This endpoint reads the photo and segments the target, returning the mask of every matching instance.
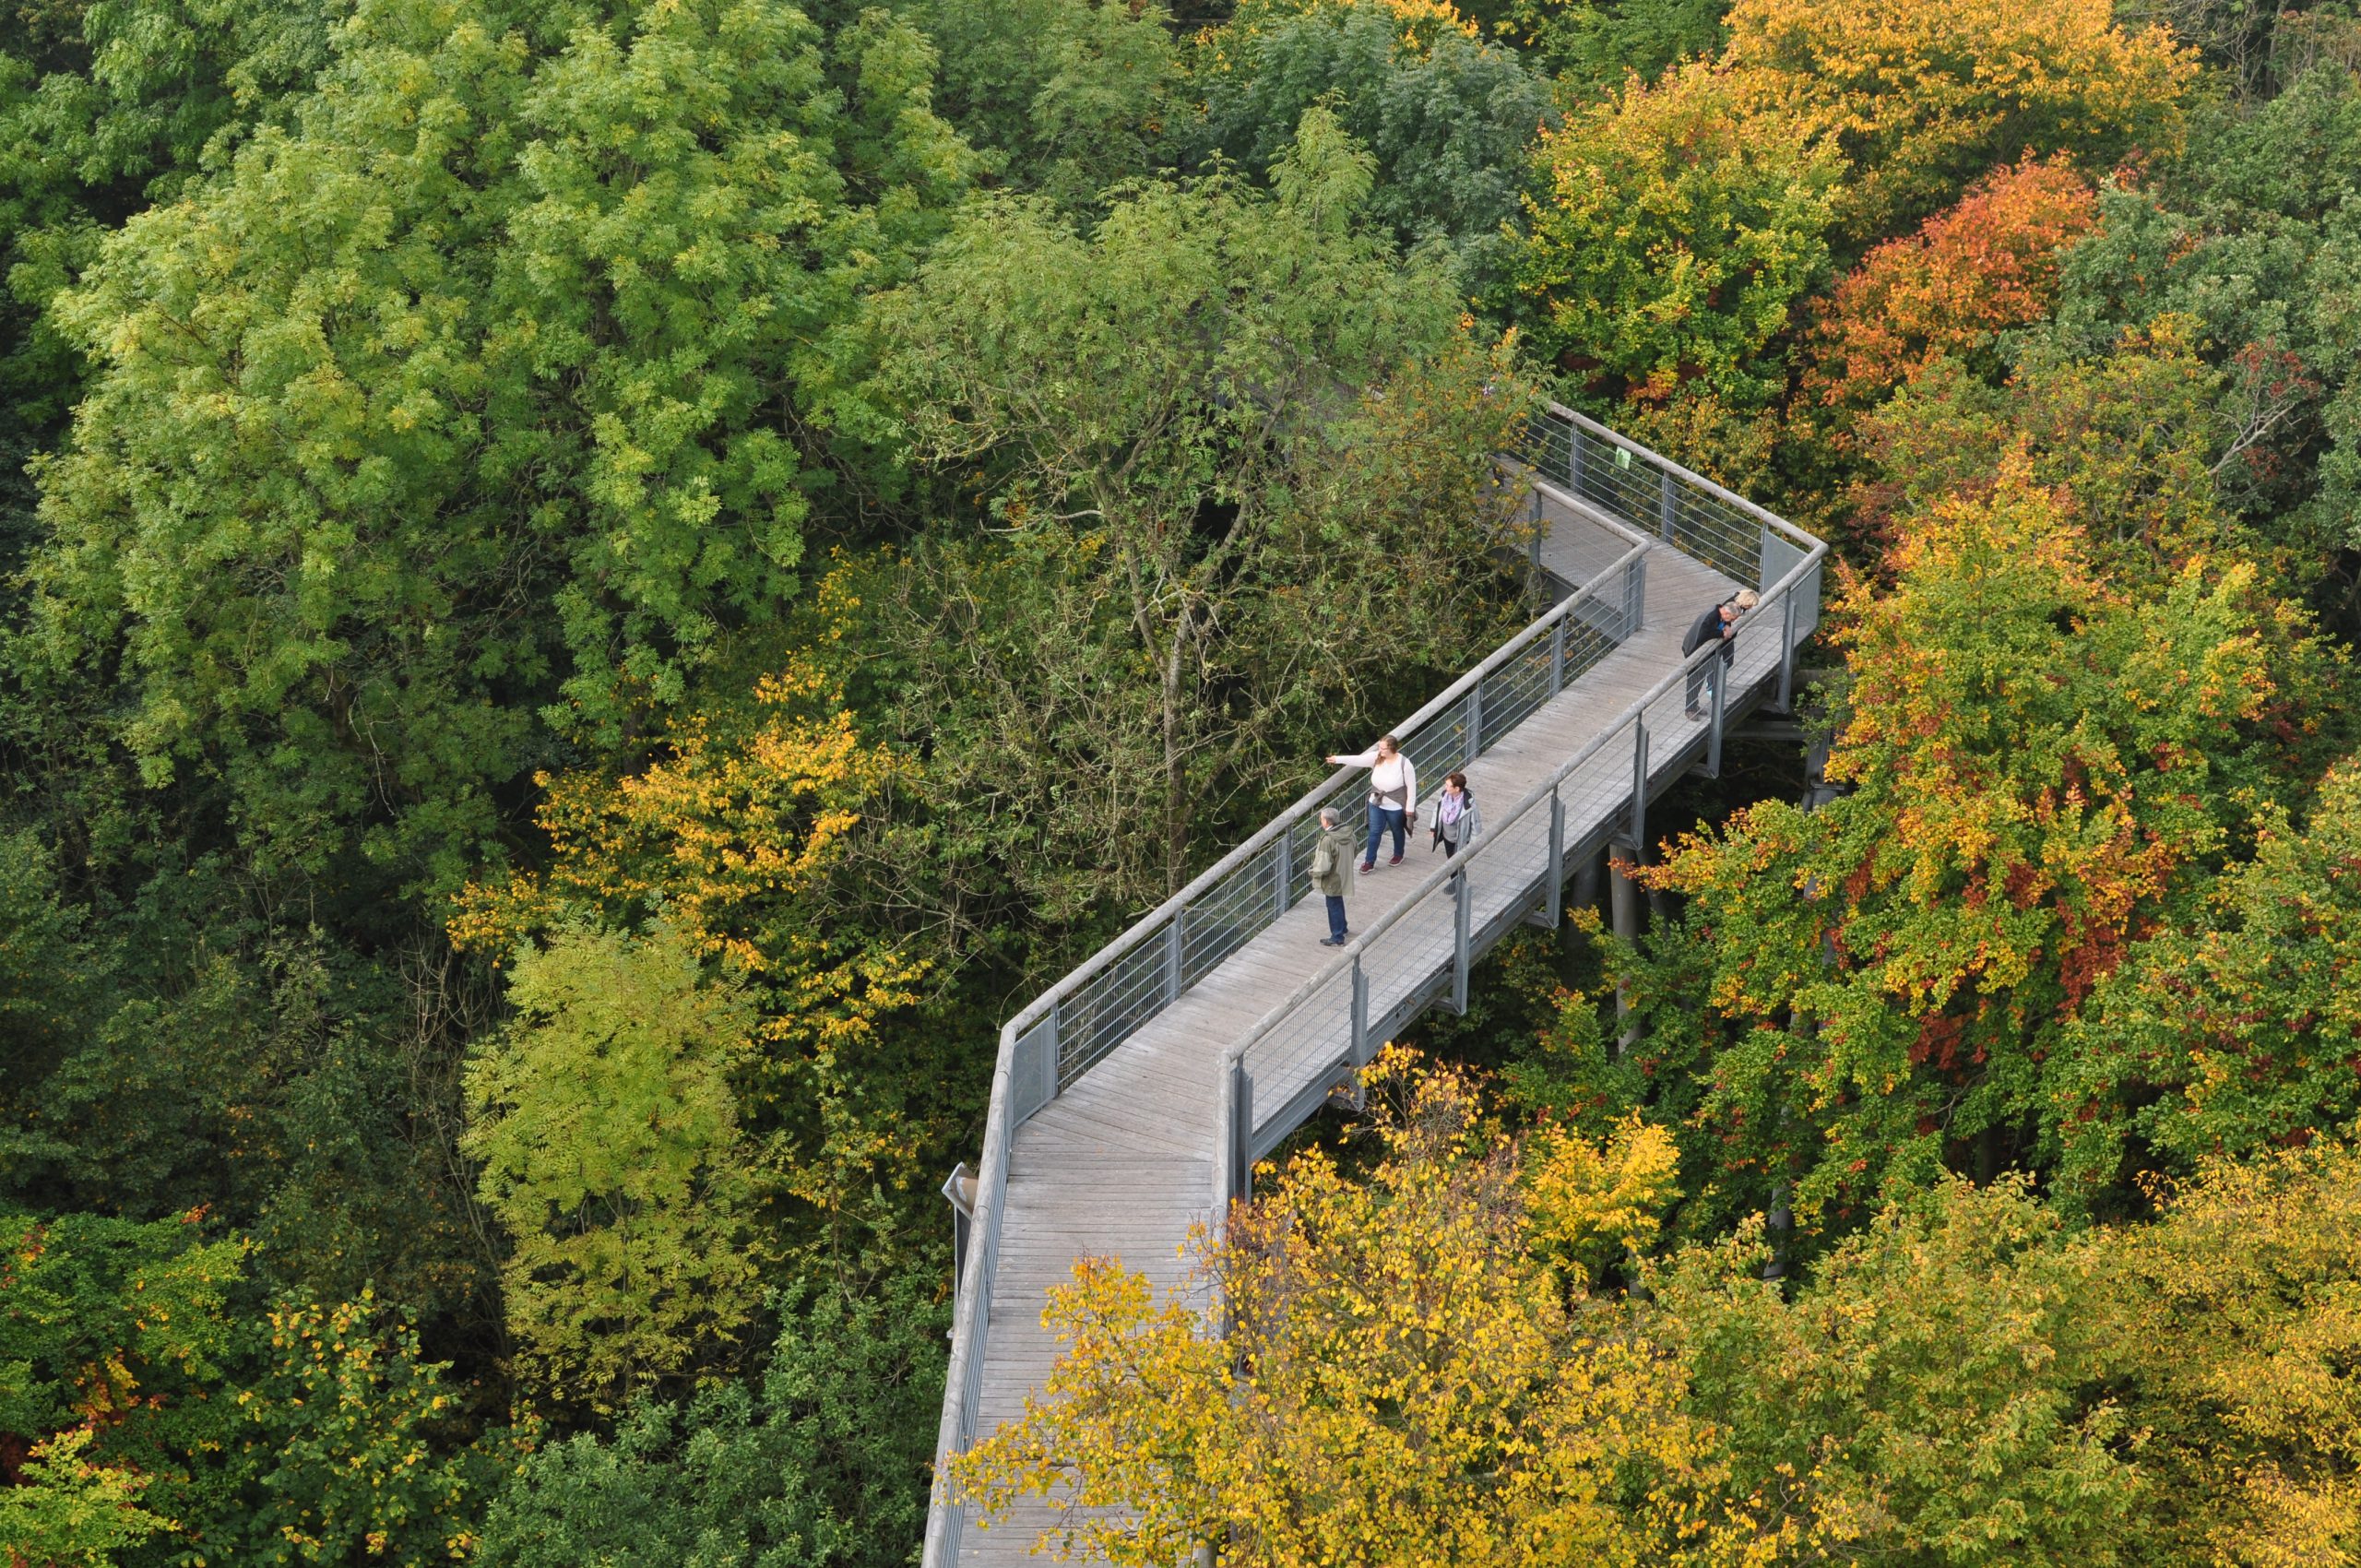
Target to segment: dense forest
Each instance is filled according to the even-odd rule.
[[[1370,1563],[2317,1565],[2361,1562],[2361,757],[2349,653],[2361,627],[2361,14],[2344,0],[3,0],[0,59],[0,1554],[22,1568],[338,1563],[869,1568],[915,1558],[932,1467],[953,1282],[943,1175],[978,1147],[999,1021],[1524,622],[1497,467],[1536,399],[1557,397],[1836,541],[1805,711],[1836,799],[1805,811],[1800,746],[1766,743],[1653,815],[1637,941],[1582,911],[1494,955],[1470,1004],[1383,1057],[1362,1116],[1315,1122],[1203,1260],[1224,1291],[1228,1342],[1102,1264],[1056,1300],[1074,1348],[1037,1413],[965,1456],[955,1480],[983,1504],[1072,1483],[1074,1543],[1121,1562]]]

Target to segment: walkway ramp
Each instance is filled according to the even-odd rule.
[[[1756,706],[1787,706],[1795,649],[1816,625],[1823,544],[1751,504],[1555,404],[1509,468],[1535,496],[1536,575],[1564,594],[1544,614],[1395,729],[1428,795],[1461,768],[1485,816],[1485,836],[1451,863],[1415,836],[1404,862],[1361,874],[1347,909],[1354,940],[1342,951],[1322,946],[1326,916],[1307,875],[1321,805],[1334,803],[1358,823],[1365,774],[1351,768],[1333,776],[1021,1012],[1003,1028],[979,1170],[957,1172],[946,1189],[960,1215],[959,1284],[940,1446],[945,1456],[1014,1418],[1042,1386],[1059,1347],[1039,1321],[1045,1295],[1082,1256],[1109,1256],[1168,1287],[1187,1277],[1187,1236],[1247,1192],[1250,1170],[1429,1005],[1465,1006],[1469,967],[1520,920],[1556,925],[1565,877],[1608,846],[1645,843],[1647,804],[1694,766],[1717,771],[1724,731]],[[925,1567],[1028,1562],[1050,1515],[1038,1504],[980,1530],[939,1482],[925,1539]],[[1683,659],[1680,637],[1703,610],[1743,587],[1757,588],[1762,602],[1740,622],[1733,663],[1689,711],[1690,671],[1710,670],[1714,649]]]

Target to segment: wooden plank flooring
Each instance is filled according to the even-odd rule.
[[[1321,899],[1307,896],[1014,1132],[999,1260],[992,1285],[978,1432],[1022,1415],[1026,1396],[1038,1391],[1061,1347],[1040,1322],[1046,1294],[1084,1256],[1112,1257],[1168,1289],[1185,1286],[1191,1231],[1211,1217],[1217,1142],[1216,1082],[1224,1055],[1277,1004],[1332,964]],[[1637,634],[1507,734],[1465,771],[1495,841],[1469,878],[1476,930],[1529,903],[1547,862],[1547,807],[1509,825],[1506,814],[1677,667],[1685,627],[1734,586],[1698,561],[1660,545],[1648,552],[1643,624]],[[1247,1053],[1258,1119],[1272,1119],[1290,1098],[1335,1071],[1349,1029],[1349,979],[1337,975]],[[1367,957],[1373,1022],[1450,971],[1453,950],[1449,896],[1435,892],[1374,944]],[[1571,848],[1630,810],[1635,760],[1628,739],[1596,754],[1569,781],[1565,841]],[[1552,504],[1546,559],[1555,571],[1581,581],[1629,547],[1578,510]],[[1410,897],[1442,861],[1414,836],[1405,862],[1360,875],[1347,910],[1356,932]],[[1650,706],[1650,793],[1668,786],[1704,726],[1685,717],[1679,683]],[[959,1561],[976,1564],[1028,1562],[1050,1511],[1037,1502],[989,1529],[966,1529]],[[1758,691],[1776,669],[1776,624],[1742,630],[1730,697]],[[1367,737],[1338,735],[1337,747],[1363,745]]]

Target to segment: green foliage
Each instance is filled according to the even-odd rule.
[[[409,874],[453,878],[494,832],[491,789],[518,778],[560,731],[611,736],[635,705],[673,699],[728,621],[769,607],[793,588],[807,489],[823,481],[781,426],[861,424],[840,393],[841,328],[860,291],[892,277],[962,180],[967,155],[926,106],[926,50],[913,33],[877,16],[824,42],[798,13],[767,0],[652,6],[585,21],[549,53],[465,5],[382,0],[344,28],[326,89],[286,129],[264,130],[188,202],[143,214],[54,315],[102,365],[66,449],[44,467],[42,517],[54,536],[30,568],[36,633],[19,657],[48,681],[120,669],[125,714],[107,722],[153,786],[184,775],[219,782],[242,839],[262,865],[320,871],[352,850]]]
[[[1682,59],[1716,54],[1728,35],[1723,22],[1727,0],[1509,0],[1500,28],[1559,73],[1568,89],[1584,99],[1600,97],[1622,85],[1628,75],[1652,80]]]
[[[1421,258],[1406,263],[1357,223],[1372,166],[1325,110],[1310,112],[1267,196],[1228,173],[1129,192],[1086,237],[1038,201],[983,204],[936,248],[913,286],[880,302],[889,386],[907,409],[917,450],[938,463],[977,465],[1003,528],[1041,536],[1006,573],[979,561],[1000,586],[1043,594],[1040,609],[974,600],[954,564],[943,605],[919,611],[928,682],[952,675],[942,645],[972,636],[971,611],[982,607],[1012,633],[1003,649],[1023,662],[984,685],[959,672],[943,701],[988,710],[951,750],[1001,790],[1015,780],[1115,807],[1073,825],[1118,873],[1100,885],[1130,901],[1184,880],[1192,828],[1271,727],[1372,670],[1361,627],[1388,624],[1385,661],[1454,664],[1473,640],[1439,643],[1465,626],[1431,581],[1471,580],[1513,504],[1490,483],[1486,457],[1523,414],[1524,390],[1458,337],[1448,282]],[[1101,755],[1029,769],[1011,763],[1017,732],[1055,736],[1067,715],[1042,719],[1043,700],[1062,692]],[[1426,583],[1386,566],[1418,551],[1448,574]],[[1080,870],[1089,862],[1058,854],[1048,865]],[[936,735],[931,713],[911,729]]]
[[[479,1193],[507,1232],[513,1249],[504,1267],[508,1322],[529,1384],[556,1401],[602,1411],[619,1408],[631,1395],[728,1361],[757,1300],[741,1225],[746,1178],[727,1071],[752,1030],[750,1009],[736,987],[708,984],[694,950],[667,930],[639,939],[580,929],[516,955],[508,992],[517,1019],[476,1051],[468,1066],[469,1126],[462,1146],[481,1167]]]
[[[2225,379],[2215,406],[2225,499],[2256,519],[2272,540],[2308,556],[2324,556],[2353,540],[2354,498],[2361,493],[2361,400],[2355,398],[2356,341],[2352,331],[2354,280],[2361,272],[2361,228],[2356,228],[2354,171],[2361,159],[2361,90],[2348,69],[2319,67],[2278,97],[2242,113],[2217,113],[2200,124],[2188,158],[2159,179],[2103,193],[2099,231],[2066,255],[2057,327],[2073,354],[2104,355],[2127,327],[2149,327],[2166,316],[2186,319],[2194,346]]]
[[[1821,1261],[1810,1283],[1787,1301],[1777,1284],[1750,1277],[1760,1253],[1746,1243],[1684,1253],[1656,1282],[1656,1309],[1691,1372],[1693,1408],[1726,1429],[1737,1482],[1806,1502],[1832,1540],[1826,1562],[2063,1568],[2153,1561],[2126,1551],[2128,1526],[2151,1500],[2141,1469],[2121,1452],[2131,1425],[2124,1411],[2088,1396],[2080,1362],[2058,1352],[2090,1302],[2074,1269],[2058,1255],[2058,1220],[2018,1182],[1980,1189],[1949,1181],[1905,1204],[1882,1210],[1869,1227]]]
[[[1168,7],[1159,0],[908,0],[899,6],[941,54],[938,101],[942,112],[1015,189],[1042,194],[1067,207],[1092,207],[1107,188],[1163,168],[1176,126],[1187,113]]]
[[[2060,1191],[2070,1198],[2117,1180],[2126,1139],[2134,1136],[2186,1171],[2214,1152],[2244,1157],[2352,1127],[2361,1116],[2361,1023],[2349,980],[2361,919],[2361,776],[2348,763],[2330,772],[2299,830],[2283,806],[2266,808],[2252,858],[2226,871],[2200,912],[2142,942],[2103,987],[2073,1033],[2057,1091],[2069,1155]]]
[[[263,1431],[246,1452],[255,1457],[265,1504],[243,1561],[291,1563],[347,1563],[377,1558],[409,1563],[463,1560],[473,1536],[467,1525],[490,1478],[489,1455],[448,1441],[458,1399],[442,1387],[442,1367],[422,1364],[416,1330],[407,1322],[387,1318],[368,1296],[329,1307],[301,1297],[279,1301],[267,1315],[270,1358],[260,1376],[235,1396]]]
[[[2198,552],[2254,542],[2250,532],[2225,519],[2220,474],[2236,459],[2226,448],[2239,434],[2224,421],[2229,380],[2194,351],[2185,320],[2165,316],[2147,331],[2129,330],[2103,354],[2076,355],[2047,333],[2023,344],[2005,385],[1994,386],[1974,377],[1955,361],[1940,361],[1860,423],[1857,435],[1870,469],[1854,486],[1851,525],[1857,538],[1890,544],[1905,517],[1951,495],[1980,493],[2012,456],[2056,496],[2111,567],[2143,579]],[[2297,581],[2311,568],[2283,552],[2272,561]]]
[[[146,1479],[127,1470],[93,1464],[86,1455],[95,1433],[81,1427],[30,1449],[16,1483],[0,1490],[0,1542],[11,1543],[11,1550],[32,1550],[62,1568],[115,1568],[120,1550],[135,1547],[168,1526],[168,1522],[139,1506],[136,1500],[147,1486]]]
[[[447,1561],[462,1550],[484,1477],[484,1449],[458,1441],[459,1397],[444,1384],[445,1367],[423,1362],[414,1327],[368,1297],[327,1307],[296,1295],[258,1312],[242,1241],[205,1241],[196,1217],[143,1224],[77,1214],[46,1221],[13,1212],[5,1218],[8,1265],[0,1286],[0,1430],[44,1448],[27,1487],[0,1491],[1,1504],[38,1534],[6,1538],[65,1560],[145,1565],[203,1561],[279,1563]]]
[[[1204,101],[1198,144],[1254,172],[1266,169],[1286,151],[1305,112],[1324,103],[1375,160],[1375,178],[1364,209],[1407,244],[1430,236],[1448,242],[1459,255],[1465,286],[1481,288],[1505,263],[1503,230],[1518,215],[1522,166],[1538,128],[1558,119],[1546,83],[1511,51],[1479,42],[1453,28],[1419,34],[1381,6],[1343,5],[1275,17],[1251,29],[1220,29],[1201,39],[1195,81]]]
[[[1638,400],[1662,401],[1693,379],[1740,406],[1761,404],[1784,384],[1785,370],[1770,351],[1799,298],[1827,269],[1833,193],[1842,167],[1832,145],[1793,128],[1750,124],[1726,76],[1702,63],[1680,68],[1652,86],[1633,78],[1615,95],[1542,137],[1530,211],[1532,235],[1514,274],[1515,290],[1534,321],[1535,340],[1564,368]]]
[[[524,1462],[490,1507],[476,1560],[487,1568],[569,1568],[590,1562],[620,1568],[884,1568],[907,1562],[919,1535],[944,1362],[943,1315],[931,1280],[902,1274],[868,1295],[825,1286],[781,1304],[782,1328],[766,1372],[755,1382],[715,1384],[682,1405],[641,1399],[622,1415],[611,1438],[586,1433],[542,1449]]]

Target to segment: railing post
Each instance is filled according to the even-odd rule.
[[[1778,711],[1792,712],[1792,695],[1795,640],[1793,627],[1796,600],[1796,591],[1791,588],[1783,599],[1782,614],[1781,650],[1778,690]]]
[[[1706,761],[1706,777],[1719,778],[1722,750],[1726,683],[1735,667],[1720,663],[1718,653],[1709,654],[1710,686],[1708,750]]]
[[[1547,926],[1555,932],[1562,919],[1562,903],[1565,813],[1562,796],[1553,788],[1549,803],[1548,868],[1544,904]]]
[[[1252,1078],[1240,1057],[1233,1057],[1230,1062],[1231,1080],[1231,1125],[1226,1131],[1230,1142],[1229,1162],[1232,1190],[1225,1195],[1232,1202],[1244,1201],[1252,1196],[1252,1148],[1254,1116],[1252,1106]]]
[[[1453,963],[1452,1006],[1454,1014],[1464,1016],[1466,1009],[1469,974],[1471,964],[1471,893],[1466,873],[1464,868],[1453,876],[1454,909]]]
[[[953,1289],[955,1298],[963,1277],[968,1253],[973,1217],[976,1178],[964,1162],[957,1162],[941,1190],[953,1210],[955,1243]]]
[[[1660,471],[1659,524],[1660,537],[1668,543],[1677,543],[1676,533],[1677,506],[1674,476],[1668,469]]]
[[[1646,557],[1644,553],[1631,564],[1627,581],[1627,600],[1625,609],[1625,639],[1636,635],[1644,620]]]
[[[1050,1099],[1054,1099],[1063,1087],[1062,999],[1052,1002],[1048,1015],[1046,1038],[1043,1048],[1048,1064],[1047,1075]]]
[[[1631,831],[1631,841],[1636,846],[1643,846],[1647,793],[1649,736],[1644,719],[1635,722],[1635,738]]]
[[[1164,963],[1165,1004],[1169,1006],[1178,1000],[1181,990],[1183,954],[1183,935],[1186,909],[1186,905],[1176,911],[1167,929]]]
[[[1367,1065],[1372,1054],[1369,1043],[1369,995],[1367,979],[1360,958],[1357,954],[1352,968],[1349,1034],[1348,1045],[1352,1062],[1356,1067]]]
[[[1570,423],[1568,427],[1570,437],[1569,481],[1572,493],[1582,499],[1584,465],[1583,443],[1584,434],[1580,427]]]
[[[1284,917],[1291,906],[1292,872],[1292,826],[1280,833],[1275,846],[1275,918]]]
[[[1553,697],[1562,690],[1565,664],[1567,616],[1561,614],[1553,625],[1550,656],[1548,693]]]
[[[1480,678],[1470,690],[1465,699],[1465,745],[1463,766],[1473,764],[1481,755],[1481,735],[1483,683]]]

